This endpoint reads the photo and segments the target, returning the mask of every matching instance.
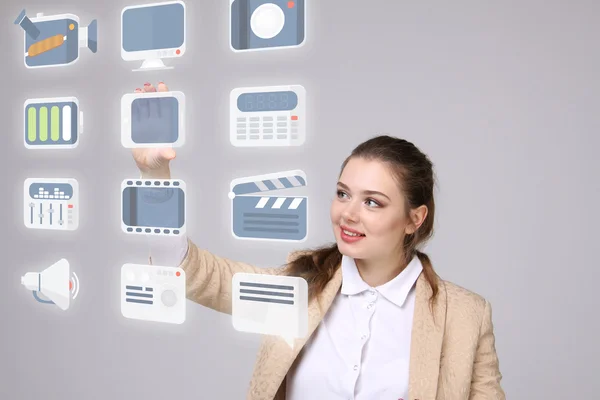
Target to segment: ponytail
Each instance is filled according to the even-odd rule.
[[[430,300],[430,304],[432,308],[439,292],[438,281],[438,276],[435,271],[433,267],[432,263],[429,257],[426,253],[416,250],[415,252],[421,263],[423,268],[423,273],[431,288],[432,294]]]

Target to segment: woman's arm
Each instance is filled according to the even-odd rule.
[[[279,275],[284,273],[285,267],[263,268],[217,256],[206,250],[198,248],[188,237],[188,250],[180,266],[186,272],[186,297],[190,300],[217,311],[228,314],[232,314],[232,279],[234,274],[238,272]]]
[[[474,362],[473,373],[470,395],[470,400],[505,400],[505,394],[500,384],[502,377],[499,368],[499,362],[495,347],[495,337],[493,331],[491,304],[486,301],[484,310],[477,351]]]

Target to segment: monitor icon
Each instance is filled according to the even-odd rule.
[[[121,55],[124,61],[142,61],[141,67],[132,71],[143,71],[172,69],[172,66],[166,67],[162,59],[182,57],[186,49],[186,8],[183,1],[170,1],[164,2],[124,7],[121,14]]]

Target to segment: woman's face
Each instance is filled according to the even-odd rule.
[[[409,228],[410,220],[406,215],[405,202],[404,198],[397,183],[392,176],[388,166],[379,161],[370,161],[359,158],[353,158],[348,162],[341,175],[337,187],[337,194],[332,203],[330,211],[332,225],[339,250],[344,255],[357,259],[362,259],[367,261],[386,260],[401,254],[404,236]]]

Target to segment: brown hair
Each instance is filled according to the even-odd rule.
[[[403,139],[382,135],[370,139],[357,146],[341,165],[340,176],[348,162],[354,158],[360,158],[371,161],[376,160],[387,164],[405,196],[407,211],[425,205],[428,210],[426,218],[414,234],[405,235],[403,246],[406,266],[415,255],[419,258],[423,266],[423,273],[432,290],[431,303],[433,304],[438,293],[437,276],[428,255],[416,249],[432,237],[434,224],[435,204],[433,195],[435,180],[432,161],[413,144]],[[298,256],[288,264],[287,271],[289,275],[303,277],[308,282],[310,298],[320,294],[341,264],[342,256],[335,243],[313,249]]]

